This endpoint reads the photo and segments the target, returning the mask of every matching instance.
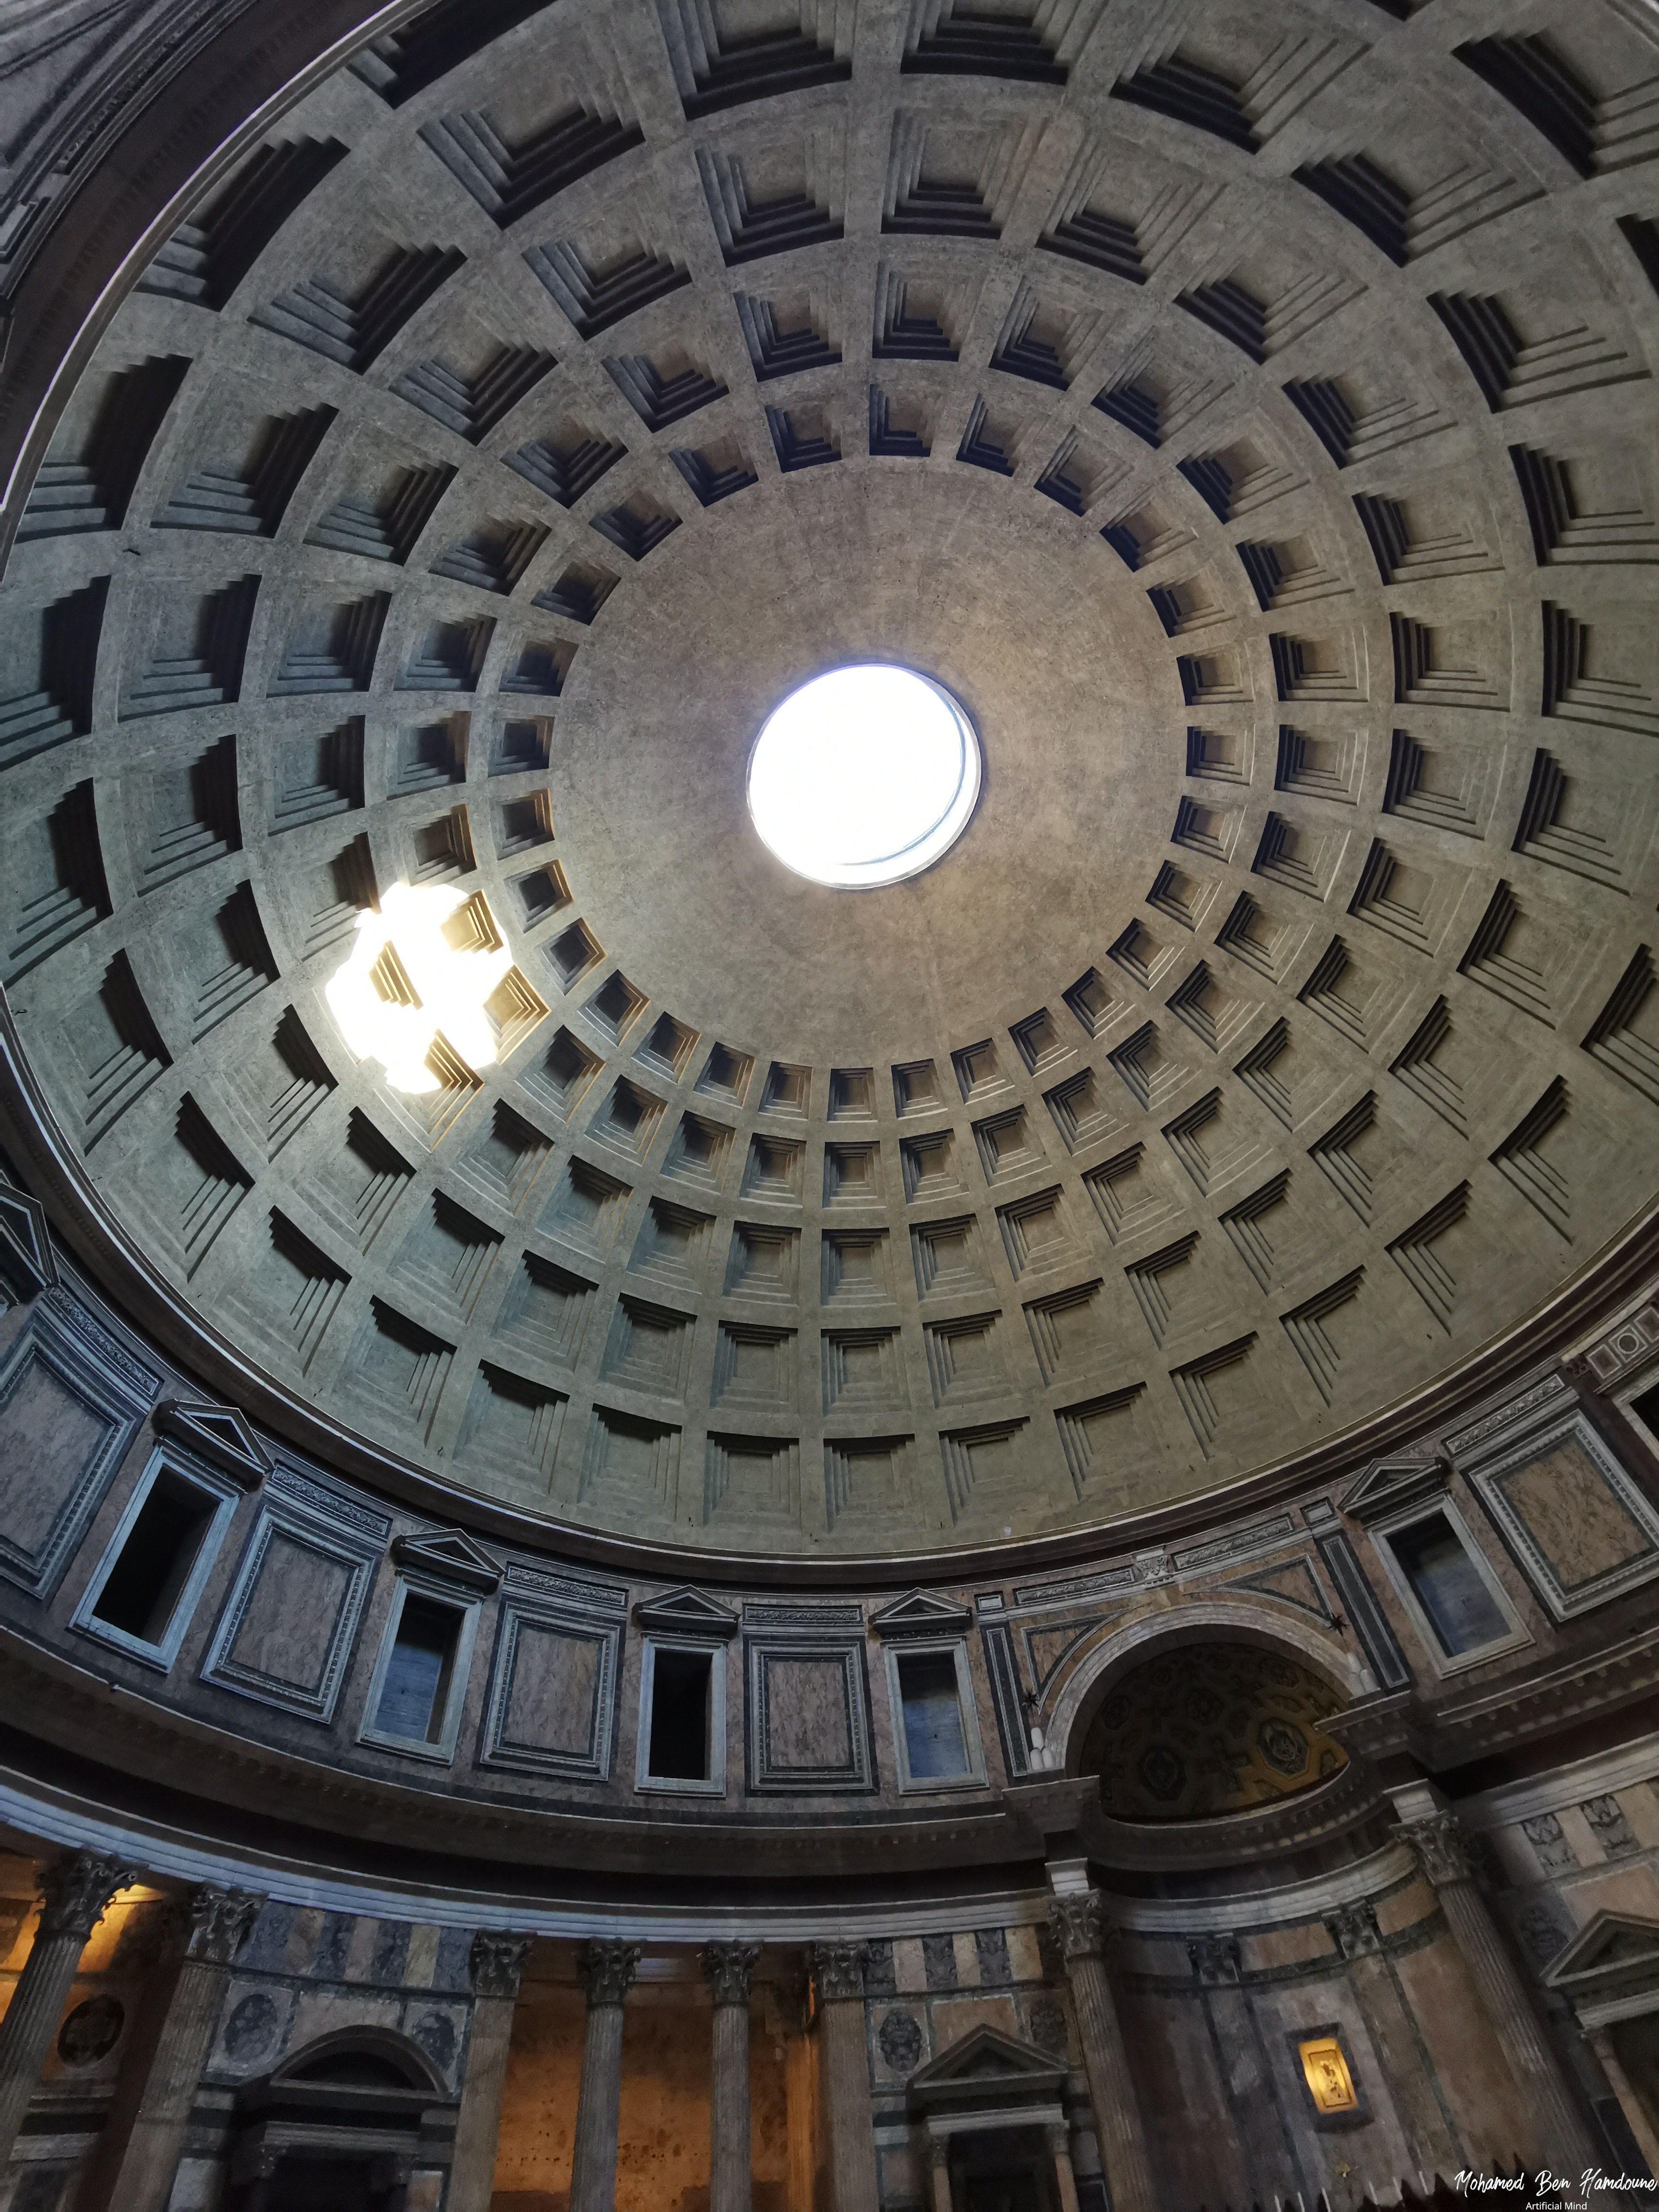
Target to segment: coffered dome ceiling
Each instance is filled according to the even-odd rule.
[[[1659,1146],[1659,1001],[1653,994],[1659,488],[1653,480],[1659,49],[1644,0],[1547,8],[1363,0],[1284,6],[1041,0],[1036,9],[864,0],[467,0],[381,38],[220,167],[114,318],[36,482],[3,599],[5,986],[46,1097],[102,1204],[202,1320],[300,1401],[398,1459],[556,1521],[730,1551],[926,1549],[1094,1524],[1236,1480],[1400,1400],[1522,1320],[1646,1206]],[[770,708],[816,671],[857,659],[902,659],[949,687],[980,733],[984,793],[963,839],[930,873],[872,892],[821,890],[781,869],[744,811],[746,751]],[[398,883],[453,884],[465,941],[510,950],[490,1066],[435,1047],[432,1091],[400,1096],[349,1048],[322,995],[363,909]]]

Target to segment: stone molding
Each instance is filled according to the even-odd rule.
[[[1459,1819],[1467,1832],[1482,1833],[1580,1804],[1659,1778],[1659,1733],[1654,1733],[1592,1758],[1559,1766],[1544,1777],[1529,1778],[1459,1799]]]
[[[1606,1395],[1620,1389],[1659,1360],[1659,1304],[1650,1296],[1595,1340],[1563,1355],[1563,1372],[1583,1390]]]

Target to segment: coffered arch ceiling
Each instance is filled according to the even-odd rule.
[[[1342,1703],[1329,1682],[1286,1654],[1251,1644],[1219,1641],[1183,1644],[1146,1659],[1113,1686],[1090,1726],[1081,1753],[1079,1771],[1100,1776],[1103,1803],[1118,1820],[1192,1820],[1271,1805],[1333,1778],[1347,1765],[1347,1754],[1322,1724]]]
[[[314,89],[197,209],[125,301],[70,404],[29,502],[3,595],[4,979],[27,1054],[99,1199],[201,1317],[301,1402],[431,1474],[593,1528],[769,1553],[926,1548],[1086,1526],[1214,1487],[1320,1441],[1440,1375],[1532,1311],[1643,1209],[1654,1181],[1659,1041],[1652,978],[1659,486],[1653,482],[1659,48],[1640,0],[1517,9],[1468,4],[931,6],[512,3],[434,9]],[[963,842],[928,875],[878,893],[823,891],[783,873],[747,823],[741,767],[760,720],[805,674],[854,656],[908,659],[957,693],[982,737],[986,793]],[[345,1046],[321,995],[362,908],[397,881],[453,883],[514,954],[496,1066],[445,1060],[426,1101],[399,1098]]]

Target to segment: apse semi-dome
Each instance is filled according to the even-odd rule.
[[[1654,226],[1635,185],[1645,112],[1613,97],[1652,69],[1637,10],[1574,15],[1571,113],[1514,58],[1528,40],[1436,7],[1200,11],[1158,45],[1134,13],[1085,3],[986,22],[863,0],[762,42],[574,0],[553,11],[456,10],[381,37],[206,174],[81,363],[23,513],[3,601],[4,984],[63,1164],[175,1340],[270,1423],[389,1484],[442,1483],[547,1522],[725,1553],[918,1553],[1110,1524],[1333,1449],[1526,1328],[1635,1218],[1656,1164],[1653,562]],[[873,665],[921,673],[966,731],[962,831],[919,873],[854,894],[781,866],[749,812],[750,748],[778,705],[824,671]],[[359,926],[437,886],[491,981],[466,1041],[434,1020],[402,1086],[330,1003]],[[830,794],[842,821],[879,799],[878,769],[850,746]]]

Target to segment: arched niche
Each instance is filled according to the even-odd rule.
[[[1287,1620],[1266,1629],[1256,1610],[1237,1603],[1212,1602],[1179,1612],[1146,1617],[1109,1632],[1083,1651],[1056,1688],[1053,1706],[1042,1720],[1050,1767],[1074,1776],[1084,1772],[1084,1756],[1096,1718],[1121,1683],[1166,1653],[1232,1644],[1280,1657],[1331,1686],[1330,1714],[1340,1711],[1356,1697],[1375,1689],[1375,1681],[1363,1662],[1346,1650],[1336,1635],[1310,1623]]]

